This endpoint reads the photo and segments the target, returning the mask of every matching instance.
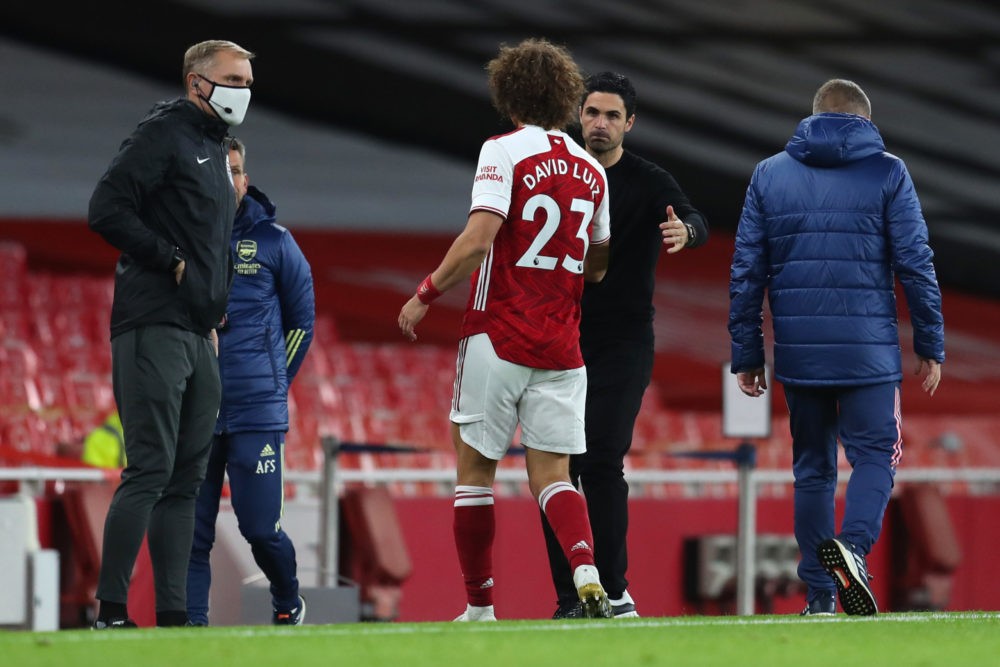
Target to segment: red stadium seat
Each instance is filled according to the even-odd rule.
[[[361,595],[363,619],[389,621],[397,617],[402,583],[408,579],[412,571],[412,565],[390,495],[382,487],[366,488],[355,487],[347,491],[341,500],[342,528],[340,562],[344,573],[359,584]]]
[[[7,305],[20,302],[23,298],[23,287],[27,271],[27,253],[25,247],[19,243],[8,241],[0,241],[0,263],[4,268],[4,279],[0,285],[0,303]]]
[[[0,413],[11,415],[18,415],[41,411],[43,407],[41,394],[38,389],[34,377],[15,373],[0,378]]]
[[[898,495],[898,514],[902,524],[896,527],[897,537],[893,542],[899,567],[895,568],[892,586],[894,599],[892,608],[896,611],[925,610],[941,610],[947,608],[951,592],[953,575],[962,562],[962,550],[951,518],[938,484],[906,484]]]
[[[39,358],[31,344],[23,340],[15,339],[5,339],[0,348],[0,358],[5,376],[33,377],[39,372]]]
[[[112,386],[110,377],[84,371],[71,371],[64,378],[64,388],[68,408],[76,410],[91,411],[106,414],[115,409],[115,404]]]
[[[25,341],[29,339],[29,317],[22,307],[20,303],[13,301],[9,303],[0,303],[0,339],[7,341]],[[2,365],[2,357],[0,357],[0,365]],[[0,355],[4,354],[0,350]]]
[[[39,415],[29,412],[15,418],[4,420],[5,427],[0,435],[0,449],[7,448],[17,452],[37,454],[45,456],[54,456],[58,454],[57,443],[57,438],[50,430],[49,424]]]

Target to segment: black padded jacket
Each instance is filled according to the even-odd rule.
[[[223,142],[229,126],[182,98],[156,104],[122,146],[96,187],[89,204],[88,226],[121,251],[115,273],[115,293],[111,318],[111,338],[134,328],[152,324],[165,324],[206,335],[223,317],[233,274],[230,239],[236,208],[235,194],[228,164],[228,151]],[[172,267],[179,257],[186,261],[182,283],[177,286]]]

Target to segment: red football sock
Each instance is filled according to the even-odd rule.
[[[539,496],[539,503],[562,548],[569,563],[571,572],[581,565],[594,565],[592,532],[589,521],[585,500],[575,488],[567,482],[556,482],[543,489]]]
[[[475,606],[489,606],[493,604],[492,551],[495,532],[495,521],[493,492],[491,488],[459,485],[456,489],[453,530],[460,564],[465,582],[468,604]]]

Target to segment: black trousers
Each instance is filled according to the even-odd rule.
[[[96,596],[99,600],[126,604],[130,578],[143,537],[147,535],[154,576],[156,611],[186,611],[186,575],[193,537],[196,496],[205,474],[221,393],[217,360],[210,339],[172,326],[142,326],[112,339],[113,387],[124,430],[127,463],[105,519],[102,559]]]
[[[633,430],[644,393],[650,382],[654,355],[652,333],[649,337],[636,339],[581,337],[581,346],[587,370],[588,383],[585,418],[587,452],[571,457],[570,470],[572,481],[585,495],[593,534],[595,559],[602,583],[611,599],[620,597],[627,587],[626,573],[628,565],[626,538],[628,529],[628,485],[624,478],[624,458],[631,446]],[[553,580],[560,605],[578,600],[567,560],[543,513],[542,522]]]

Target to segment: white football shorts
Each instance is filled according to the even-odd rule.
[[[585,451],[584,415],[587,383],[585,367],[567,370],[542,370],[511,363],[498,357],[487,334],[483,333],[468,337],[460,342],[456,366],[456,375],[450,420],[459,425],[462,440],[489,459],[500,460],[509,448],[519,422],[521,427],[523,445],[532,449],[565,454],[579,454]]]

